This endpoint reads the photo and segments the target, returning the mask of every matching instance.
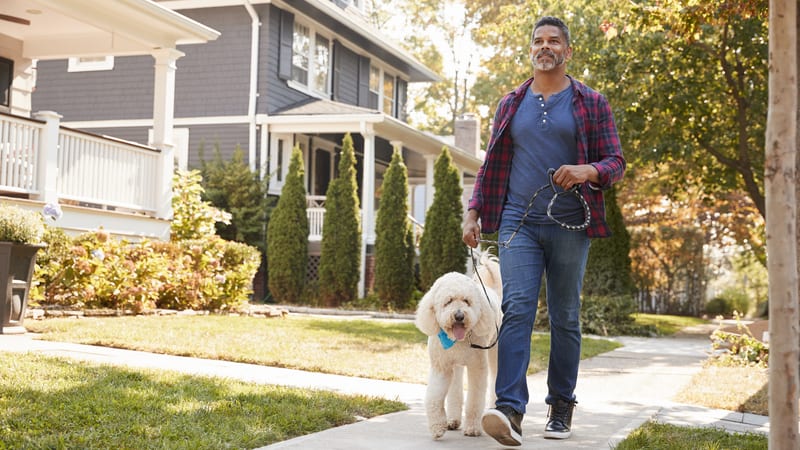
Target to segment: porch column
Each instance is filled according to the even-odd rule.
[[[174,157],[173,132],[174,116],[174,100],[176,60],[185,54],[173,48],[155,49],[152,54],[155,60],[155,76],[153,106],[153,136],[150,145],[161,150],[161,173],[158,179],[156,216],[162,218],[170,218],[172,214],[171,201],[172,196],[171,183],[175,166]]]
[[[375,226],[374,222],[375,212],[375,205],[374,201],[375,191],[375,133],[371,125],[362,122],[361,127],[361,134],[364,140],[363,159],[362,198],[361,197],[362,217],[361,270],[358,288],[358,292],[359,298],[363,298],[365,294],[366,278],[366,263],[367,245],[375,245]]]
[[[426,164],[425,177],[425,212],[432,205],[434,196],[434,181],[435,165],[435,161],[438,155],[431,155],[429,154],[424,156]]]
[[[57,187],[58,177],[58,173],[57,152],[59,144],[60,120],[62,116],[52,111],[42,111],[34,114],[34,119],[45,121],[46,125],[41,136],[36,164],[37,169],[36,182],[36,189],[38,190],[37,199],[47,204],[58,204],[58,191]]]

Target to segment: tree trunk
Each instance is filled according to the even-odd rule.
[[[798,374],[800,339],[799,335],[797,246],[786,245],[786,241],[797,237],[796,224],[795,171],[797,135],[796,123],[797,117],[797,0],[770,0],[769,9],[769,105],[767,121],[765,167],[766,225],[769,281],[770,336],[769,405],[770,428],[769,449],[800,449],[798,431]]]

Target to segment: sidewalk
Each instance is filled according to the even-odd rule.
[[[528,378],[531,399],[523,425],[523,449],[609,449],[650,418],[669,423],[722,427],[735,431],[768,432],[769,424],[765,417],[677,404],[669,401],[699,370],[709,348],[708,338],[639,338],[624,337],[616,339],[625,345],[612,352],[582,361],[576,394],[579,403],[574,413],[572,437],[564,442],[542,439],[547,406],[543,402],[546,386],[544,372]],[[371,419],[278,443],[259,449],[348,450],[383,448],[387,450],[418,449],[496,449],[504,448],[489,437],[466,437],[459,431],[451,431],[438,441],[432,440],[429,434],[423,404],[426,386],[314,373],[222,361],[172,356],[86,345],[41,341],[31,334],[21,335],[0,335],[0,351],[33,352],[95,362],[133,367],[170,370],[199,375],[233,378],[251,382],[330,390],[347,394],[362,394],[400,400],[408,404],[409,410]]]

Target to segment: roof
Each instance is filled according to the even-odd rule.
[[[150,0],[3,0],[2,14],[12,18],[3,20],[0,33],[23,43],[23,56],[30,59],[60,59],[78,56],[112,56],[147,54],[159,48],[174,48],[178,45],[204,43],[217,38],[220,33],[181,14],[164,7]]]

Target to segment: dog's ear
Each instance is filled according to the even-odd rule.
[[[428,292],[423,296],[418,305],[415,317],[415,324],[420,331],[429,336],[435,336],[439,333],[440,328],[435,315],[434,304],[438,287],[438,282],[435,282]]]
[[[483,289],[476,289],[480,291],[479,295],[473,300],[478,308],[480,308],[480,318],[474,327],[474,331],[477,336],[493,336],[497,331],[499,324],[499,311],[495,306],[498,302],[496,294],[492,289],[486,289],[485,293]]]

